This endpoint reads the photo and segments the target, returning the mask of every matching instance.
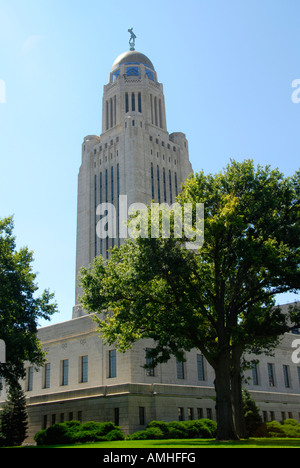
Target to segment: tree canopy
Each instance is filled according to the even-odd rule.
[[[15,238],[13,234],[13,217],[0,219],[0,339],[4,341],[6,346],[6,364],[0,364],[0,374],[10,386],[16,386],[19,379],[25,377],[24,361],[28,361],[37,366],[43,365],[45,356],[37,337],[38,320],[42,318],[48,320],[57,311],[57,307],[53,300],[54,294],[46,290],[39,296],[35,296],[38,289],[36,282],[36,273],[32,272],[33,252],[24,247],[17,250]]]
[[[119,350],[124,351],[141,338],[152,338],[155,342],[155,348],[152,353],[152,363],[166,362],[173,354],[179,359],[183,359],[183,352],[196,348],[200,350],[215,370],[216,401],[218,422],[218,438],[230,439],[243,435],[242,424],[241,364],[243,355],[247,351],[258,353],[274,348],[280,336],[300,324],[300,310],[292,306],[288,314],[284,314],[275,304],[275,295],[291,291],[298,291],[300,286],[299,258],[300,254],[299,192],[300,172],[296,172],[293,177],[286,177],[277,170],[259,166],[255,168],[251,160],[240,163],[232,161],[225,170],[215,175],[200,173],[188,179],[176,201],[182,206],[187,203],[204,203],[205,224],[203,246],[197,251],[186,249],[186,238],[142,238],[127,241],[120,247],[112,250],[109,261],[105,262],[99,256],[89,268],[81,270],[81,282],[83,289],[81,303],[87,311],[94,312],[103,338],[110,344],[114,343]]]

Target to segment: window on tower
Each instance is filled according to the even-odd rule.
[[[137,67],[127,67],[126,72],[126,76],[139,76],[139,68]]]
[[[154,76],[153,72],[147,69],[145,71],[146,75],[150,80],[154,81]]]

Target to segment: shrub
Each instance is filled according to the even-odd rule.
[[[287,419],[283,421],[283,425],[295,426],[299,427],[300,426],[298,422],[294,419]]]
[[[190,432],[190,436],[192,437],[203,438],[214,438],[216,434],[217,428],[217,423],[208,419],[202,419],[200,420],[186,422],[187,428]]]
[[[161,429],[157,427],[149,427],[144,430],[140,431],[138,431],[132,434],[127,436],[128,441],[129,440],[148,440],[155,439],[153,440],[159,439],[163,439],[164,435]]]
[[[174,439],[197,438],[211,438],[215,437],[217,426],[216,422],[206,419],[200,419],[202,420],[181,421],[183,422],[174,421],[170,422],[156,421],[151,421],[147,426],[146,430],[142,431],[138,431],[128,436],[127,439],[135,440],[156,439]]]
[[[113,429],[105,436],[108,441],[124,440],[125,438],[123,432],[119,429]]]
[[[285,437],[285,433],[284,432],[283,427],[279,422],[275,421],[271,421],[266,424],[268,432],[271,438],[272,437]]]
[[[254,437],[276,437],[282,438],[286,437],[291,438],[300,438],[300,424],[296,421],[292,419],[286,419],[282,424],[276,421],[273,421],[262,424],[259,429],[255,432]]]
[[[35,436],[36,445],[53,445],[73,443],[81,443],[97,441],[116,440],[121,440],[125,438],[119,427],[110,422],[105,423],[89,422],[82,424],[78,421],[70,421],[64,423],[56,424],[42,431],[38,432]]]
[[[154,428],[152,427],[159,428],[165,436],[166,435],[168,434],[168,426],[166,422],[153,420],[147,426],[147,428]]]

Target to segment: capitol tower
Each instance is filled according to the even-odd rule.
[[[173,205],[180,190],[181,185],[192,172],[192,167],[189,159],[188,142],[183,132],[168,133],[163,85],[158,82],[157,72],[151,60],[145,55],[134,50],[134,35],[131,29],[130,50],[117,57],[112,66],[108,84],[104,86],[102,112],[102,132],[100,137],[94,135],[85,137],[82,147],[82,161],[78,178],[77,244],[76,253],[76,279],[82,265],[87,267],[96,256],[102,255],[104,259],[108,258],[110,249],[123,241],[120,219],[120,195],[127,195],[127,206],[136,203],[150,204],[152,200],[158,203]],[[101,225],[101,216],[96,208],[105,203],[111,203],[115,206],[113,228],[106,237],[97,235],[97,224],[102,233],[106,227]],[[73,319],[84,313],[79,306],[74,306]],[[76,304],[80,293],[80,289],[76,280]]]

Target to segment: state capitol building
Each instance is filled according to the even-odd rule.
[[[38,329],[38,337],[47,355],[45,366],[37,371],[29,363],[26,367],[26,378],[22,385],[26,393],[29,427],[27,442],[32,442],[36,432],[53,424],[73,419],[83,421],[111,421],[121,426],[125,434],[144,429],[151,420],[163,420],[168,421],[207,418],[216,419],[214,379],[214,372],[198,349],[186,353],[186,362],[177,362],[173,356],[167,364],[159,364],[155,369],[145,370],[146,350],[154,346],[152,340],[141,340],[123,355],[103,343],[99,337],[95,322],[83,311],[78,303],[80,289],[76,282],[75,303],[71,320]],[[131,49],[115,59],[110,72],[108,84],[104,85],[102,112],[102,134],[85,136],[82,146],[82,159],[78,179],[76,270],[76,278],[81,267],[89,265],[97,255],[107,258],[109,249],[123,241],[116,216],[116,234],[110,238],[98,238],[96,231],[98,221],[97,206],[102,203],[112,203],[118,215],[120,195],[127,195],[129,205],[133,203],[174,203],[182,184],[193,171],[189,158],[188,140],[183,132],[168,133],[163,85],[158,81],[158,75],[154,65],[147,55]],[[273,357],[260,355],[258,364],[244,374],[249,378],[246,386],[259,407],[264,420],[292,418],[300,420],[300,365],[292,363],[292,343],[296,336],[287,332]],[[0,394],[0,404],[6,400],[5,385]]]

